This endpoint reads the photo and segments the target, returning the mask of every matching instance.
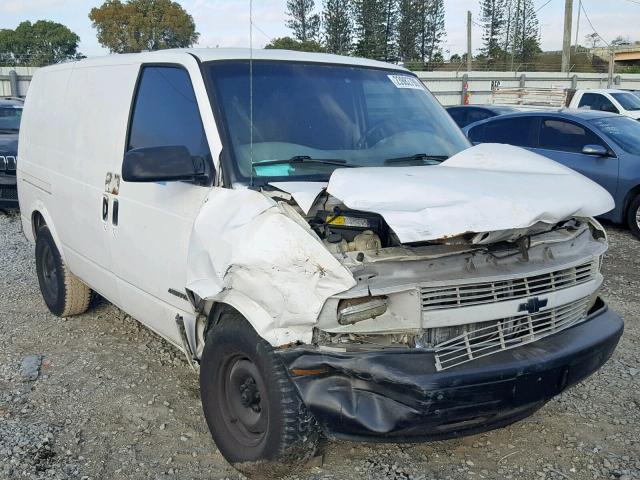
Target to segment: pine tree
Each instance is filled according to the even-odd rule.
[[[367,58],[383,60],[385,55],[385,36],[386,28],[385,23],[386,15],[385,4],[384,0],[354,0],[354,20],[356,28],[357,38],[355,51],[356,55]]]
[[[397,47],[399,58],[406,62],[418,59],[417,44],[417,39],[419,34],[418,13],[418,5],[416,0],[400,0],[398,11],[397,38]]]
[[[481,12],[481,17],[483,25],[483,46],[482,53],[490,60],[494,60],[500,58],[502,51],[500,43],[503,29],[505,25],[505,9],[504,0],[481,0],[480,4]]]
[[[327,52],[338,54],[347,54],[351,51],[352,45],[352,0],[325,0],[323,5],[322,20],[322,24],[324,32],[324,41]]]
[[[418,20],[418,49],[422,61],[430,63],[434,60],[436,53],[441,53],[441,45],[445,35],[444,0],[417,0]]]
[[[539,23],[535,7],[533,0],[523,0],[522,16],[521,23],[522,21],[519,58],[522,63],[529,63],[534,62],[540,52],[540,34]]]
[[[315,5],[314,0],[287,0],[286,6],[287,6],[286,12],[289,18],[286,24],[293,32],[296,39],[301,42],[305,42],[311,40],[315,40],[318,36],[320,25],[320,18],[318,14],[313,13]]]
[[[385,16],[384,21],[384,32],[382,40],[383,52],[383,61],[395,61],[397,58],[397,52],[396,45],[397,31],[398,9],[397,0],[383,0]]]

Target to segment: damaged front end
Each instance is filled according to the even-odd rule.
[[[477,146],[433,167],[338,169],[328,183],[282,182],[265,186],[262,191],[234,190],[212,194],[196,222],[190,253],[190,293],[207,304],[228,303],[245,316],[259,334],[277,348],[304,402],[329,437],[392,441],[415,441],[468,434],[506,425],[532,413],[555,395],[596,371],[610,357],[622,333],[622,322],[597,296],[603,280],[600,269],[607,246],[605,230],[591,217],[611,209],[611,197],[589,180],[545,159],[512,147]],[[514,173],[507,166],[516,152],[520,161]]]

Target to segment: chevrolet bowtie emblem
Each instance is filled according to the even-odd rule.
[[[545,299],[541,300],[540,298],[534,297],[527,302],[519,305],[518,312],[527,312],[530,314],[534,314],[539,312],[543,308],[547,306],[549,300]]]

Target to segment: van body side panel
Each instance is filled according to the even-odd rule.
[[[107,174],[113,175],[122,156],[129,106],[136,79],[136,65],[123,64],[95,67],[76,67],[70,79],[66,107],[61,114],[65,116],[68,127],[63,134],[63,142],[68,153],[66,163],[59,165],[60,181],[64,182],[65,202],[58,215],[59,228],[70,269],[93,288],[112,302],[118,303],[117,283],[112,272],[112,266],[110,242],[114,232],[111,221],[114,194],[105,185]]]
[[[21,214],[31,236],[31,217],[36,210],[42,214],[63,257],[66,262],[63,240],[58,228],[58,220],[68,198],[68,192],[62,187],[60,168],[68,161],[69,153],[63,142],[63,137],[69,126],[64,114],[67,109],[65,102],[67,89],[72,72],[72,65],[65,65],[38,70],[34,75],[25,104],[21,125],[17,170],[18,190]]]

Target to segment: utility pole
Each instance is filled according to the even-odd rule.
[[[614,47],[610,47],[609,58],[608,78],[608,82],[607,88],[612,88],[615,70],[615,52],[613,48]]]
[[[573,0],[565,0],[564,32],[563,43],[562,62],[561,71],[569,73],[570,68],[571,44],[571,37],[573,5]]]
[[[472,15],[471,11],[468,11],[467,16],[467,71],[470,72],[472,71]]]

